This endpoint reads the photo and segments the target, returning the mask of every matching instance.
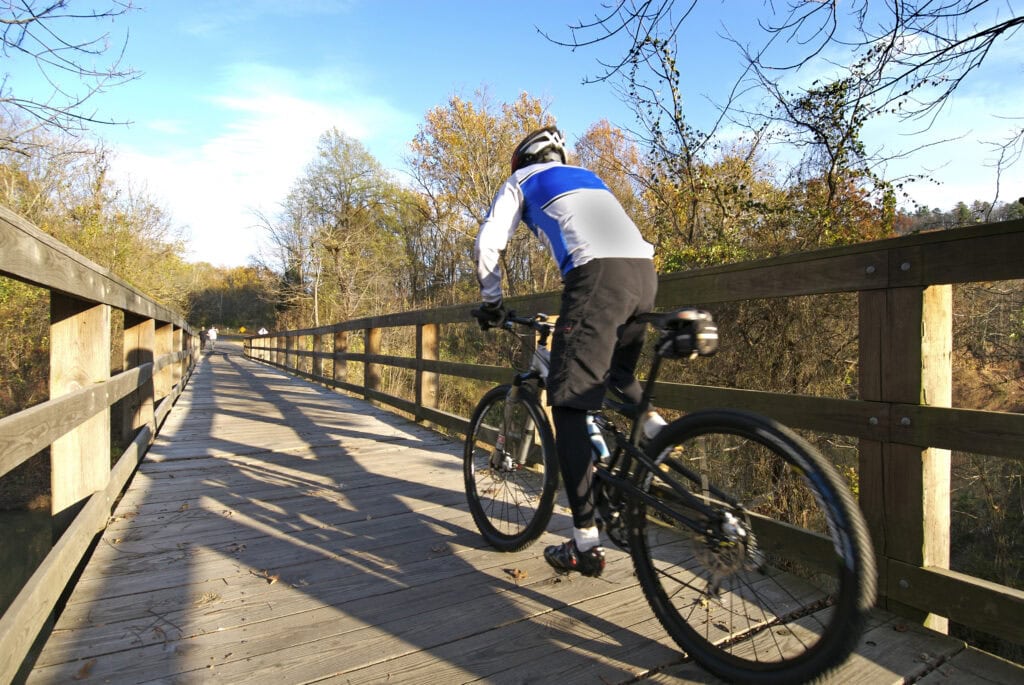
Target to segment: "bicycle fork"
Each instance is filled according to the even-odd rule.
[[[516,420],[516,408],[519,403],[519,392],[520,384],[516,383],[508,391],[503,408],[503,415],[491,456],[490,463],[492,469],[507,472],[519,469],[526,465],[532,444],[533,422],[528,412],[522,417],[521,425]]]

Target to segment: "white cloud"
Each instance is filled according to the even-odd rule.
[[[149,130],[159,134],[179,135],[184,134],[186,130],[181,121],[165,119],[147,121],[146,126]]]
[[[222,94],[207,102],[212,111],[198,120],[227,122],[203,140],[198,129],[176,140],[194,144],[161,154],[143,148],[119,149],[115,171],[137,183],[144,183],[152,196],[170,212],[175,223],[189,227],[191,259],[226,266],[244,265],[257,250],[260,234],[255,228],[257,210],[271,216],[314,155],[320,135],[334,126],[362,142],[386,166],[395,162],[380,155],[393,155],[411,136],[415,119],[401,113],[386,102],[339,88],[337,79],[302,78],[288,71],[256,65],[235,66]],[[175,126],[162,120],[142,123],[155,130],[174,130]]]

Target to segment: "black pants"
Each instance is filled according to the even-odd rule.
[[[584,529],[595,525],[592,490],[591,446],[586,427],[586,411],[600,407],[607,388],[611,384],[633,403],[640,400],[641,388],[634,375],[644,341],[645,325],[633,321],[637,315],[652,310],[658,283],[653,261],[644,259],[602,259],[592,261],[569,272],[565,278],[560,313],[552,343],[551,367],[547,384],[548,400],[552,408],[556,438],[556,448],[575,527]]]

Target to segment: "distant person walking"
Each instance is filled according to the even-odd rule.
[[[208,338],[208,333],[206,328],[201,330],[199,335],[200,339],[200,344],[201,352],[205,350]]]
[[[209,337],[211,351],[215,350],[215,346],[218,335],[218,329],[215,327],[210,327],[207,332],[208,339]]]

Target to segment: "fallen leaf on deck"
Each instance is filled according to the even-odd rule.
[[[276,583],[279,579],[279,574],[271,574],[268,570],[264,569],[259,571],[250,571],[251,574],[265,579],[267,580],[268,584],[272,584]]]
[[[89,677],[92,669],[96,662],[96,657],[88,661],[79,669],[74,677],[77,680],[81,680]]]
[[[518,584],[520,580],[525,580],[528,576],[527,572],[517,568],[512,569],[505,569],[506,574],[508,574]]]

